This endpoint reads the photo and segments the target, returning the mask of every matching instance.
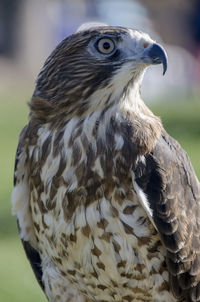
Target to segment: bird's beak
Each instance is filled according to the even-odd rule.
[[[163,47],[162,47],[158,44],[155,43],[151,45],[146,49],[144,50],[143,55],[143,62],[150,64],[163,64],[163,75],[164,75],[167,69],[167,56],[166,52]]]

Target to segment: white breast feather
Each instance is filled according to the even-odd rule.
[[[133,172],[132,173],[132,180],[134,188],[137,193],[139,201],[140,201],[141,205],[145,211],[150,220],[157,231],[157,228],[154,222],[153,217],[152,209],[150,207],[148,202],[147,197],[140,187],[139,187],[135,181],[135,176]]]

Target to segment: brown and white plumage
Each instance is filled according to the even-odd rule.
[[[188,157],[176,141],[165,132],[160,121],[144,104],[140,95],[140,86],[145,68],[151,64],[163,63],[165,72],[167,62],[165,51],[147,35],[135,30],[119,27],[98,26],[84,29],[65,39],[53,52],[47,60],[38,77],[35,90],[30,103],[31,112],[28,125],[22,130],[16,158],[15,185],[12,196],[13,204],[13,212],[17,217],[21,238],[27,255],[37,278],[49,301],[73,302],[92,301],[102,302],[121,301],[200,301],[200,240],[199,236],[200,198],[200,187]]]

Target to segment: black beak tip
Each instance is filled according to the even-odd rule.
[[[162,60],[163,70],[163,76],[164,76],[167,70],[168,61],[166,52],[164,51],[165,52]]]
[[[167,64],[164,64],[163,62],[163,76],[164,76],[167,70]]]

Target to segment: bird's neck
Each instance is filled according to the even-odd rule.
[[[86,115],[83,119],[83,131],[90,141],[99,140],[108,148],[113,149],[115,145],[117,146],[116,138],[118,138],[118,142],[127,142],[133,152],[137,152],[138,155],[144,155],[152,150],[161,134],[162,130],[162,125],[160,119],[153,114],[143,102],[140,96],[139,90],[130,89],[127,93],[121,96],[121,98],[102,109],[98,110]]]
[[[134,147],[138,154],[145,154],[151,151],[162,132],[162,125],[159,118],[154,115],[143,102],[140,95],[140,86],[138,81],[137,85],[127,86],[127,88],[122,91],[118,90],[117,94],[113,95],[110,89],[109,94],[105,95],[105,99],[103,98],[101,93],[95,95],[95,97],[89,103],[93,103],[93,107],[81,115],[71,115],[67,114],[62,109],[60,114],[58,110],[53,110],[51,103],[37,98],[32,99],[31,108],[33,113],[30,117],[33,124],[38,126],[42,123],[52,130],[61,129],[67,129],[71,124],[70,129],[80,128],[78,131],[85,133],[89,140],[93,140],[94,136],[98,140],[100,139],[105,145],[109,144],[112,149],[115,135],[118,137],[122,136],[122,140],[129,140]],[[96,101],[96,110],[94,105]],[[115,93],[118,89],[114,89]]]
[[[107,120],[107,127],[110,128],[114,119],[119,126],[119,130],[124,136],[124,129],[129,129],[127,134],[134,145],[137,149],[138,154],[145,154],[151,151],[155,145],[157,141],[161,135],[163,129],[162,124],[159,118],[153,114],[151,110],[146,106],[141,97],[139,89],[131,89],[126,95],[122,97],[116,105],[111,108],[105,116],[105,120]]]

